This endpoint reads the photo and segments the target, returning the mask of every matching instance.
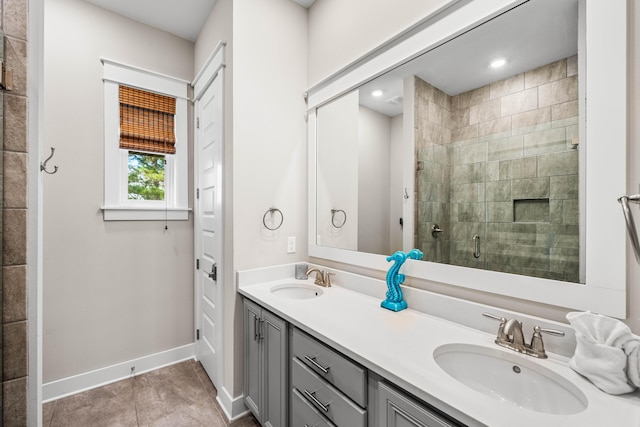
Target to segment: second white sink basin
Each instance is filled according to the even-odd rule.
[[[562,415],[576,414],[585,410],[588,404],[586,396],[572,383],[560,375],[531,361],[516,353],[510,354],[502,350],[467,344],[447,344],[437,348],[433,355],[436,362],[445,372],[468,387],[508,404],[539,412]]]
[[[280,297],[295,299],[307,299],[319,297],[323,294],[323,290],[319,286],[305,283],[287,283],[274,286],[270,289],[271,293]]]

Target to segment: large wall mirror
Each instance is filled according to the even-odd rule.
[[[611,74],[625,76],[625,50],[607,48],[626,35],[609,27],[625,23],[626,9],[602,12],[582,0],[454,1],[417,31],[310,91],[311,192],[310,211],[310,255],[381,269],[385,255],[417,247],[425,253],[424,260],[413,262],[407,272],[420,278],[563,306],[625,317],[626,262],[623,223],[615,197],[625,192],[626,114],[624,84],[611,86]],[[607,233],[592,229],[605,223],[611,227]],[[609,71],[598,61],[607,59]]]

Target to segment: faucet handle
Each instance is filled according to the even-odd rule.
[[[535,326],[530,346],[531,354],[532,356],[540,358],[547,358],[546,352],[544,346],[541,333],[544,333],[556,336],[565,336],[564,332],[559,330],[542,328],[539,326]]]
[[[331,276],[335,276],[335,273],[325,272],[324,275],[324,286],[327,287],[331,287],[332,283],[331,282]]]
[[[502,342],[506,342],[508,339],[508,337],[504,330],[504,328],[507,322],[507,319],[503,317],[499,317],[493,314],[484,312],[486,313],[482,313],[482,315],[488,318],[499,321],[500,323],[498,329],[496,340],[496,344],[498,341]]]

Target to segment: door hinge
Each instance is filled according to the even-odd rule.
[[[196,128],[198,128],[199,130],[200,126],[200,119],[201,118],[197,117],[196,122]]]
[[[200,191],[199,193],[199,188],[197,188],[196,191],[196,199],[199,199],[199,195]]]
[[[200,338],[200,331],[198,328],[196,331],[196,339],[199,340]]]
[[[196,259],[196,269],[199,270],[200,266],[200,260],[198,259]]]

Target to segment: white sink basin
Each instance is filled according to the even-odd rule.
[[[319,297],[323,294],[323,290],[319,286],[305,283],[288,283],[274,286],[270,289],[271,293],[280,297],[295,299],[307,299]]]
[[[465,344],[446,344],[435,349],[433,356],[438,365],[448,374],[465,385],[477,391],[511,405],[539,412],[562,415],[576,414],[585,410],[588,404],[586,396],[571,382],[554,372],[530,360],[526,356],[485,347]]]

